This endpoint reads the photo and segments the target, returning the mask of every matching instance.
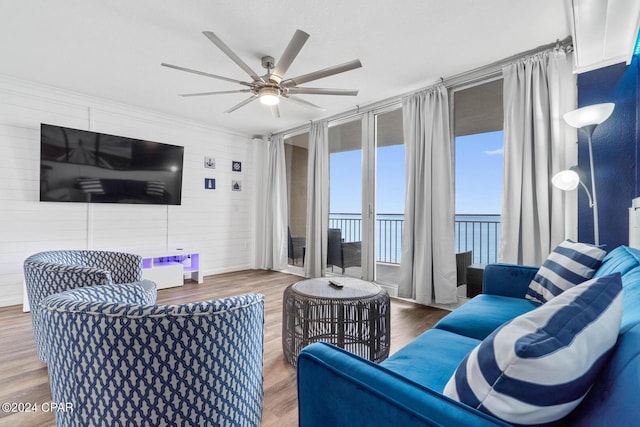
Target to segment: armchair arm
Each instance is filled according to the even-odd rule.
[[[490,264],[485,267],[483,279],[483,293],[511,297],[524,298],[529,284],[539,269],[539,267],[510,264]]]
[[[503,422],[406,379],[380,366],[326,343],[315,343],[304,348],[297,359],[298,375],[299,427],[317,427],[331,425],[339,426],[368,427],[400,425],[423,426],[444,425],[507,426]]]

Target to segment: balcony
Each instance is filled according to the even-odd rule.
[[[473,263],[480,263],[485,264],[497,262],[500,234],[500,215],[457,214],[455,217],[453,238],[456,252],[473,251]],[[375,232],[376,280],[382,283],[397,284],[399,280],[399,267],[401,258],[402,238],[404,222],[404,216],[400,214],[379,214],[376,219]],[[329,220],[329,228],[339,228],[344,242],[356,242],[362,240],[362,220],[360,214],[348,213],[330,213]],[[361,273],[360,267],[351,267],[344,271],[346,275],[360,277]]]

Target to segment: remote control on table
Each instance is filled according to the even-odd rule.
[[[329,285],[338,289],[342,289],[343,287],[343,285],[335,281],[331,280],[329,280]]]

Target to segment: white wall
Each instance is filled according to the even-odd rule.
[[[132,252],[184,247],[198,250],[205,275],[253,267],[254,200],[254,143],[250,138],[221,131],[207,126],[128,106],[5,77],[0,78],[0,306],[22,304],[23,260],[31,254],[45,250],[74,248],[79,249],[116,249]],[[39,202],[40,126],[42,122],[51,124],[184,146],[184,162],[182,206],[99,204]],[[216,169],[204,169],[204,155],[216,158]],[[216,190],[204,190],[204,177],[216,178]],[[231,179],[242,180],[242,192],[231,192]],[[242,173],[231,172],[231,160],[242,161]]]

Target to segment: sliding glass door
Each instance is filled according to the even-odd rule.
[[[331,273],[360,278],[365,276],[362,271],[363,261],[363,243],[362,188],[363,153],[362,146],[362,123],[360,119],[335,124],[329,128],[329,174],[330,178],[329,195],[329,217],[327,259],[327,271]]]
[[[307,193],[307,177],[309,132],[301,133],[284,139],[286,165],[287,187],[288,209],[288,261],[290,266],[298,269],[302,272],[306,242],[305,235],[306,231]]]
[[[385,285],[396,286],[399,280],[399,266],[401,254],[403,225],[404,221],[405,165],[401,109],[397,106],[379,112],[369,113],[351,120],[333,124],[329,129],[330,199],[328,239],[328,273],[361,278],[378,282]]]
[[[402,122],[402,110],[400,108],[375,115],[375,230],[374,236],[375,274],[375,280],[382,284],[397,286],[399,279],[399,270],[401,255],[404,220],[405,186],[405,155]]]

